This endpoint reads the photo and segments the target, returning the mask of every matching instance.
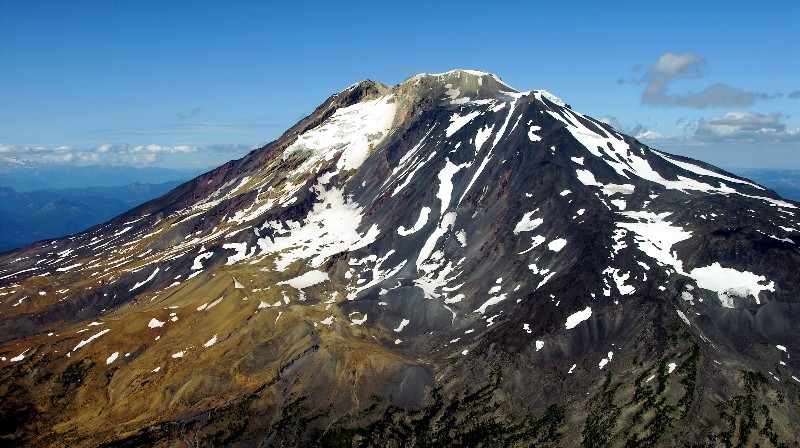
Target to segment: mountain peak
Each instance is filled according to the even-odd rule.
[[[484,71],[456,69],[442,73],[424,73],[413,76],[399,83],[396,88],[401,91],[415,91],[419,94],[428,95],[432,94],[443,95],[450,104],[463,104],[472,100],[493,99],[506,95],[520,92],[504,82],[496,75]]]

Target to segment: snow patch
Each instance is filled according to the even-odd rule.
[[[321,283],[329,279],[328,273],[316,270],[311,270],[297,277],[276,283],[279,285],[288,285],[299,290]]]
[[[696,268],[688,273],[690,277],[696,280],[699,287],[717,292],[724,307],[734,308],[733,298],[752,296],[760,303],[758,296],[762,291],[775,291],[775,284],[771,281],[766,284],[766,278],[747,271],[740,271],[730,268],[725,268],[716,262],[709,266]]]
[[[476,110],[466,114],[468,115],[461,116],[457,113],[450,117],[450,123],[447,128],[445,133],[448,138],[452,136],[456,132],[472,120],[481,114],[481,111]]]
[[[585,321],[591,317],[592,313],[591,307],[587,306],[585,309],[574,313],[568,317],[565,323],[565,329],[572,329],[582,322]]]
[[[520,233],[533,230],[540,226],[543,222],[542,218],[531,219],[531,216],[539,210],[536,210],[525,213],[520,221],[516,225],[513,231],[515,235]]]
[[[674,362],[672,362],[668,364],[668,372],[666,373],[670,374],[674,372],[677,367],[677,364]]]
[[[205,348],[208,348],[214,345],[217,341],[217,335],[215,334],[211,339],[207,341],[204,345]]]
[[[420,215],[415,223],[412,228],[407,230],[402,226],[399,227],[397,231],[400,236],[406,236],[414,233],[422,229],[427,222],[429,215],[432,209],[426,206],[421,209]]]
[[[395,332],[399,332],[402,331],[405,326],[411,322],[407,319],[402,319],[402,320],[398,327],[394,329]]]
[[[110,329],[105,329],[85,340],[83,340],[74,347],[72,351],[75,351],[110,331]]]
[[[528,132],[528,137],[532,142],[541,141],[542,139],[539,135],[535,134],[535,132],[541,130],[541,126],[531,126]]]
[[[548,244],[548,248],[552,251],[558,252],[563,249],[566,245],[568,241],[562,238],[559,238],[554,240],[549,243]]]

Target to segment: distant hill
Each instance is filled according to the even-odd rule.
[[[39,191],[19,192],[9,187],[0,187],[0,253],[40,240],[61,237],[79,232],[106,221],[138,205],[162,195],[179,185],[180,180],[157,184],[135,183],[123,186],[74,188]]]
[[[731,169],[732,172],[751,179],[773,190],[786,199],[790,199],[796,201],[800,201],[800,170],[757,169]]]
[[[180,180],[188,180],[204,172],[206,170],[179,170],[155,167],[142,167],[111,165],[74,166],[60,165],[0,165],[0,187],[9,187],[18,192],[22,192],[57,189],[96,187],[118,187],[135,183],[150,184],[159,184]]]

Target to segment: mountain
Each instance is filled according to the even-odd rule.
[[[276,141],[180,186],[165,195],[78,235],[29,246],[0,257],[0,433],[7,444],[42,446],[590,446],[797,446],[800,438],[800,226],[798,205],[753,182],[700,162],[659,152],[572,108],[547,91],[518,92],[486,72],[460,70],[418,75],[392,87],[365,80],[335,94]]]
[[[137,205],[164,194],[181,183],[174,181],[161,184],[150,184],[136,183],[115,187],[94,187],[25,192],[19,192],[7,187],[0,187],[0,252],[11,250],[40,240],[74,234],[114,217]]]
[[[122,165],[88,165],[84,166],[68,165],[44,165],[27,163],[19,164],[4,164],[0,159],[0,187],[6,187],[11,188],[18,192],[26,192],[57,189],[80,189],[90,187],[117,187],[136,183],[149,184],[159,184],[179,180],[186,181],[202,173],[205,170],[180,170],[157,167],[138,167]]]
[[[800,170],[760,169],[737,169],[736,173],[744,176],[772,189],[785,198],[791,199],[795,201],[800,201]]]

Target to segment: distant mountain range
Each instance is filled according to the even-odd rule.
[[[149,200],[161,196],[180,184],[180,180],[157,184],[135,183],[123,186],[105,187],[69,188],[27,192],[20,192],[8,187],[0,187],[0,253],[41,240],[60,237],[80,232],[105,221]]]
[[[800,170],[761,169],[729,169],[730,171],[753,180],[760,184],[773,190],[786,199],[790,199],[796,201],[800,201]]]
[[[205,170],[180,170],[156,167],[139,167],[120,165],[101,165],[79,166],[57,165],[16,165],[0,164],[0,253],[41,240],[61,237],[79,232],[112,218],[134,207],[164,194],[183,182],[200,174]]]
[[[0,164],[0,187],[9,187],[18,192],[59,189],[98,187],[118,187],[136,183],[147,184],[159,184],[179,180],[188,180],[206,171],[198,169],[192,170],[180,170],[156,167],[139,167],[119,165],[97,165],[79,166],[57,165],[16,165]]]

